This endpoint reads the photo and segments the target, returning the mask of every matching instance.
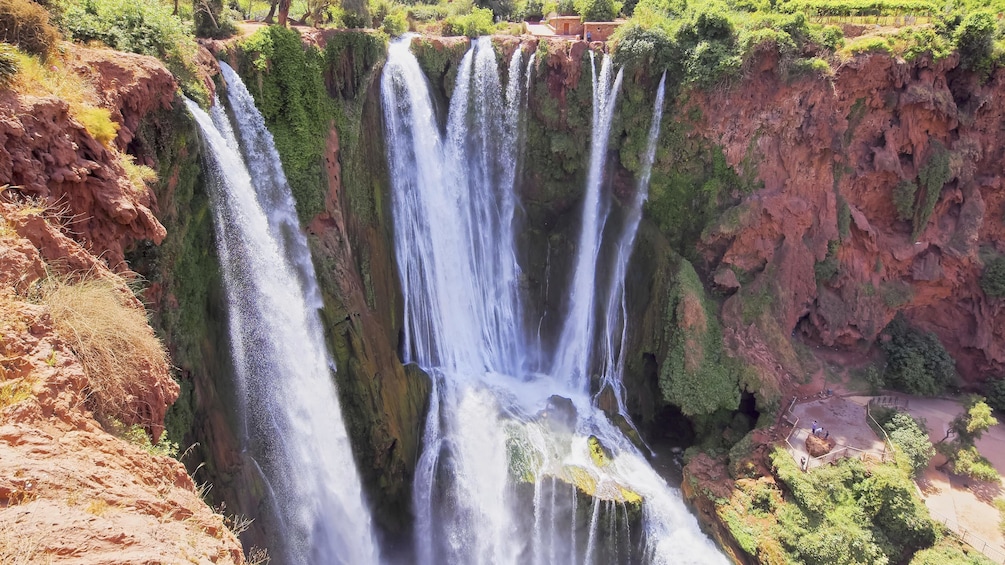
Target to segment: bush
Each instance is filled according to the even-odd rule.
[[[49,13],[40,5],[30,0],[4,0],[0,5],[0,41],[12,44],[26,52],[46,59],[55,50],[60,38],[59,31],[50,23]]]
[[[913,238],[917,238],[923,231],[939,199],[945,183],[951,178],[950,157],[948,149],[939,140],[933,140],[930,145],[928,160],[920,167],[918,179],[920,187],[924,192],[920,202],[916,202],[916,206],[913,221]]]
[[[886,431],[898,452],[904,455],[909,465],[912,476],[916,476],[919,472],[925,469],[935,452],[924,424],[916,420],[906,413],[894,411],[884,423],[877,417],[882,427]]]
[[[99,41],[115,49],[156,57],[162,60],[173,74],[179,78],[187,95],[203,99],[207,96],[204,89],[196,77],[195,64],[197,45],[188,26],[171,13],[171,7],[153,0],[84,0],[68,4],[62,18],[63,29],[76,41]]]
[[[989,10],[979,10],[969,14],[964,18],[955,31],[954,37],[960,54],[960,66],[965,69],[981,73],[986,73],[990,71],[993,62],[994,42],[997,29],[995,14]]]
[[[621,5],[613,0],[578,0],[576,3],[577,12],[580,16],[582,21],[587,22],[602,22],[613,21],[620,11]]]
[[[235,34],[237,29],[230,15],[229,11],[225,10],[222,0],[195,0],[193,14],[195,34],[198,37],[221,39],[229,37]]]
[[[401,35],[408,31],[408,23],[404,13],[399,11],[388,15],[383,20],[381,29],[391,37],[396,37]]]
[[[476,4],[480,7],[489,9],[494,17],[503,20],[510,20],[516,11],[516,4],[515,0],[476,0]]]
[[[930,548],[917,552],[910,561],[910,565],[995,565],[995,563],[974,549],[964,545],[951,536],[945,536],[938,544]]]
[[[88,405],[98,419],[106,424],[116,419],[129,425],[146,422],[146,407],[138,404],[151,393],[149,374],[168,370],[168,359],[165,349],[148,324],[145,310],[135,305],[129,290],[104,279],[84,280],[72,283],[65,279],[51,277],[42,283],[39,294],[40,302],[47,306],[57,332],[81,362],[87,377]]]
[[[1005,413],[1005,378],[997,378],[986,383],[986,401],[989,406],[1000,413]]]
[[[110,111],[105,108],[93,107],[90,107],[79,110],[74,117],[84,126],[88,133],[103,145],[109,147],[117,135],[120,125],[112,120]]]
[[[997,471],[987,459],[980,455],[976,447],[971,446],[960,449],[956,452],[952,459],[953,469],[955,473],[969,476],[977,480],[996,483],[1000,482],[1000,477]]]
[[[0,43],[0,88],[10,85],[18,71],[18,58],[16,49],[12,46],[6,43]]]
[[[988,262],[980,278],[980,285],[987,296],[997,298],[1005,297],[1005,257],[998,257]]]
[[[522,13],[522,19],[529,21],[540,21],[545,16],[544,11],[544,5],[542,0],[528,0],[524,6]]]
[[[904,179],[895,186],[892,196],[898,219],[905,221],[912,220],[914,213],[915,196],[917,191],[917,184],[913,181]]]
[[[447,19],[444,24],[443,33],[446,36],[459,36],[463,35],[471,38],[475,38],[484,35],[490,35],[494,30],[492,10],[484,8],[474,8],[470,14],[452,16]]]
[[[575,0],[559,0],[558,4],[556,9],[559,15],[566,16],[577,15],[577,11],[575,3]]]
[[[823,27],[819,34],[819,42],[822,47],[831,51],[835,51],[844,46],[844,38],[843,31],[840,27],[833,25],[828,25]]]
[[[884,379],[888,386],[912,394],[933,396],[941,393],[956,377],[955,362],[934,334],[922,332],[910,326],[901,314],[898,314],[883,331],[880,344],[887,357],[887,366]]]

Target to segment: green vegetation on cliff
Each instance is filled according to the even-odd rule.
[[[933,546],[942,534],[933,522],[906,472],[891,464],[865,464],[856,459],[842,458],[836,465],[819,467],[807,473],[800,470],[790,454],[783,449],[776,449],[770,457],[777,484],[761,480],[740,483],[731,500],[718,505],[717,511],[743,550],[763,563],[802,563],[813,565],[869,563],[878,564],[903,562],[919,550]]]
[[[923,332],[911,326],[902,315],[898,314],[883,331],[880,346],[887,357],[887,363],[883,378],[886,386],[913,394],[933,396],[938,394],[957,379],[955,362],[934,334]]]
[[[665,400],[679,407],[686,416],[708,415],[721,409],[734,410],[738,407],[740,395],[739,383],[742,364],[725,353],[722,343],[722,330],[715,311],[705,296],[705,291],[694,269],[688,261],[682,260],[679,267],[666,314],[669,350],[659,375],[659,384]]]
[[[332,36],[323,50],[303,43],[298,31],[269,25],[239,43],[242,55],[239,69],[272,133],[294,196],[301,222],[307,224],[324,209],[328,185],[323,167],[329,131],[336,125],[342,152],[357,152],[360,133],[359,104],[336,103],[334,97],[346,103],[361,95],[365,85],[365,77],[369,76],[383,57],[384,45],[382,38],[362,32],[345,32]],[[366,217],[372,213],[373,196],[359,190],[367,188],[365,182],[345,182],[353,200],[364,199],[370,203],[357,202],[357,212]],[[349,174],[359,159],[344,159]]]

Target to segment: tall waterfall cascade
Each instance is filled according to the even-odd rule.
[[[444,132],[439,129],[428,85],[406,37],[391,44],[381,83],[394,214],[396,255],[404,301],[404,356],[430,373],[434,385],[414,487],[416,561],[423,564],[686,563],[727,563],[712,541],[702,534],[676,489],[669,487],[640,452],[594,403],[589,390],[590,375],[601,374],[619,391],[625,352],[624,274],[641,214],[662,113],[662,81],[638,188],[615,242],[624,264],[618,263],[609,281],[597,276],[597,263],[605,236],[616,229],[604,229],[613,203],[603,184],[607,142],[622,77],[606,56],[594,75],[593,140],[574,272],[570,276],[565,322],[556,346],[543,346],[528,323],[515,241],[520,203],[515,188],[521,158],[523,126],[534,56],[517,48],[508,63],[504,88],[489,37],[475,40],[459,65]],[[607,316],[594,320],[597,304]]]
[[[191,101],[186,102],[200,129],[205,147],[204,161],[209,172],[211,201],[228,309],[228,324],[242,427],[239,438],[246,463],[261,470],[277,527],[269,533],[270,551],[281,563],[367,565],[381,562],[332,379],[333,361],[328,357],[318,312],[320,296],[305,235],[299,229],[293,200],[271,138],[247,90],[232,69],[221,63],[237,133],[217,100],[209,115]]]

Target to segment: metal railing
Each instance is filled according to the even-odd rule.
[[[932,519],[947,528],[958,539],[997,563],[1005,564],[1005,550],[999,545],[984,539],[965,528],[961,527],[955,518],[950,518],[930,510],[929,511]]]

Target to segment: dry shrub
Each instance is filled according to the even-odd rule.
[[[83,366],[88,380],[88,406],[101,422],[109,422],[113,419],[129,424],[142,423],[148,418],[149,411],[139,404],[139,400],[150,392],[150,375],[166,366],[168,359],[163,345],[150,328],[144,310],[136,306],[127,290],[111,281],[99,279],[87,279],[71,282],[59,277],[50,277],[41,286],[41,302],[47,304],[57,332],[68,344]]]
[[[54,51],[60,39],[59,31],[49,22],[49,13],[40,5],[30,0],[3,0],[0,4],[0,40],[16,45],[26,52],[46,58]]]
[[[20,527],[9,523],[1,523],[0,528],[0,563],[7,565],[46,565],[52,562],[51,556],[47,555],[42,548],[42,537],[37,535],[29,537],[24,534]]]

